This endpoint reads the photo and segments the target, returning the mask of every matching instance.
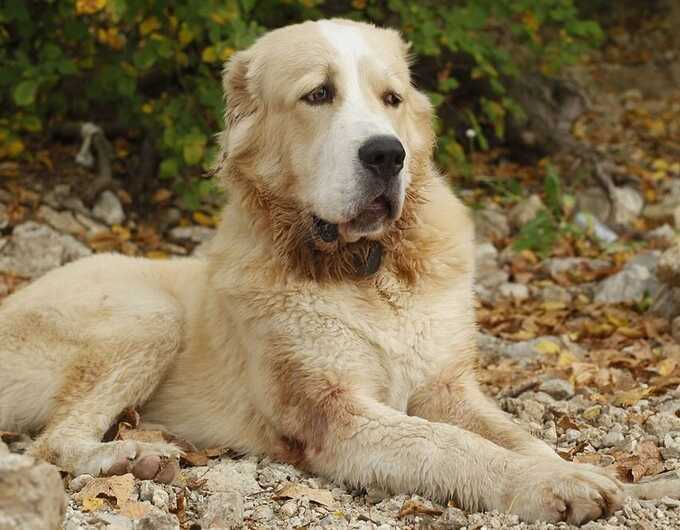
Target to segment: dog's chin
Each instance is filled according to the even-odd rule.
[[[338,224],[338,231],[343,240],[347,242],[354,242],[362,238],[373,239],[378,239],[382,236],[386,229],[400,215],[401,205],[390,199],[384,195],[381,195],[362,208],[351,220]]]

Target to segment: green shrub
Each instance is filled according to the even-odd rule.
[[[26,134],[39,133],[60,120],[89,120],[101,123],[109,122],[153,137],[162,160],[158,174],[164,178],[199,174],[208,164],[215,149],[210,136],[222,127],[221,64],[237,49],[246,47],[266,30],[297,21],[328,16],[343,16],[398,28],[412,44],[418,58],[415,74],[418,85],[428,92],[442,119],[438,124],[441,139],[440,162],[449,167],[464,161],[465,128],[474,128],[476,147],[486,148],[489,134],[502,138],[508,113],[522,113],[506,92],[504,81],[528,68],[550,74],[575,59],[601,35],[596,23],[581,20],[572,0],[421,0],[417,2],[404,0],[176,0],[6,0],[0,7],[0,97],[4,114],[0,120],[0,158],[22,156]]]

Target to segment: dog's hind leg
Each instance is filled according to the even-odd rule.
[[[41,385],[36,375],[40,362],[50,366],[40,379],[54,388],[42,404],[35,404],[36,409],[44,410],[43,430],[30,450],[33,455],[43,458],[74,474],[116,474],[132,472],[140,478],[172,481],[175,465],[167,465],[166,457],[177,457],[180,451],[173,445],[165,443],[144,443],[131,440],[102,443],[102,438],[120,413],[127,407],[137,407],[144,403],[156,388],[182,345],[182,312],[175,300],[161,291],[142,288],[128,298],[120,294],[107,294],[102,302],[77,308],[81,314],[75,319],[75,309],[66,302],[62,308],[20,309],[3,314],[3,324],[0,335],[12,342],[11,350],[1,356],[15,367],[10,385],[18,389],[21,384],[27,399],[39,395],[38,389],[30,390],[28,383]],[[32,323],[35,334],[18,335],[16,331],[28,329],[28,322]],[[4,401],[17,401],[18,391],[2,397]],[[33,372],[28,373],[28,365],[33,366]]]

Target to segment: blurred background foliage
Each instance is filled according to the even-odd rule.
[[[200,178],[216,152],[212,137],[222,126],[222,96],[220,80],[222,65],[235,50],[246,47],[267,30],[307,19],[340,16],[397,28],[412,43],[415,56],[414,80],[430,97],[437,109],[440,144],[437,157],[446,170],[462,165],[469,150],[484,149],[505,140],[508,122],[521,123],[525,112],[507,88],[512,81],[528,73],[551,77],[602,40],[602,30],[569,0],[270,0],[23,0],[5,0],[0,6],[0,95],[3,110],[0,119],[0,158],[30,156],[27,146],[32,135],[49,135],[53,128],[67,121],[88,121],[110,125],[137,145],[150,138],[156,154],[155,175],[181,186],[185,195],[205,193],[210,182]]]

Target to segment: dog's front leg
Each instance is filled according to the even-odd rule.
[[[512,417],[501,410],[496,403],[484,395],[471,370],[463,370],[455,365],[452,367],[443,369],[415,391],[409,401],[407,413],[433,421],[449,423],[476,433],[497,444],[518,453],[529,456],[539,456],[560,459],[556,452],[544,442],[534,437],[513,421]]]
[[[417,492],[443,500],[452,499],[464,509],[511,511],[526,520],[568,521],[578,523],[599,517],[620,506],[620,489],[617,483],[605,477],[552,459],[523,457],[491,442],[478,435],[449,424],[430,422],[424,419],[408,416],[372,400],[338,387],[325,391],[320,385],[316,393],[289,402],[280,419],[287,433],[301,450],[305,466],[312,471],[357,485],[377,484],[397,492]]]

